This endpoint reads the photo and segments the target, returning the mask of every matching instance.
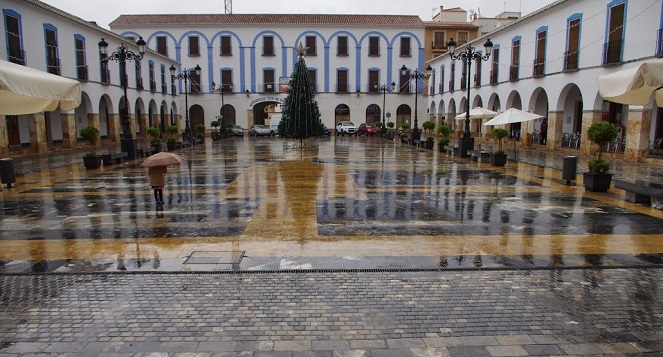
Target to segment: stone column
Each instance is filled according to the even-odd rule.
[[[581,154],[593,156],[598,151],[598,146],[587,139],[587,130],[593,123],[601,121],[603,112],[599,111],[583,111],[582,118],[582,123],[580,145],[580,150]]]
[[[76,120],[75,113],[71,112],[72,113],[61,113],[61,119],[63,138],[63,146],[72,149],[78,148],[77,141],[76,124]]]
[[[9,154],[9,141],[7,127],[7,121],[6,116],[2,115],[0,115],[0,156],[8,156]]]
[[[109,114],[107,121],[109,125],[108,131],[108,139],[112,142],[119,142],[120,136],[120,126],[124,123],[120,122],[124,119],[120,118],[119,114]]]
[[[147,130],[148,124],[148,114],[142,113],[138,119],[140,127],[141,127],[141,137],[146,137],[147,135],[146,128]]]
[[[626,143],[624,155],[624,160],[629,161],[638,161],[647,155],[649,144],[649,138],[652,122],[652,110],[639,107],[630,106],[628,114],[628,118],[626,132]]]
[[[30,145],[32,152],[39,153],[43,153],[47,151],[46,127],[44,113],[38,113],[36,114],[30,114],[25,116],[28,118],[30,138]]]
[[[556,149],[561,147],[562,141],[563,124],[564,119],[563,112],[548,112],[548,122],[547,137],[546,146],[547,150],[552,151]]]

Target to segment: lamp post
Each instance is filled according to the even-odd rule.
[[[193,141],[190,128],[189,121],[188,95],[188,80],[192,78],[191,72],[188,70],[178,74],[176,74],[176,68],[172,64],[169,69],[173,79],[184,79],[185,109],[185,136],[187,140],[191,143]],[[199,76],[201,72],[201,67],[198,65],[196,65],[195,70],[196,75]]]
[[[379,86],[379,89],[383,94],[382,119],[382,127],[381,129],[383,137],[386,137],[387,131],[387,126],[385,121],[386,103],[386,94],[388,90],[392,92],[395,90],[396,83],[393,80],[390,86],[386,85],[388,84],[383,84]]]
[[[423,73],[416,69],[409,74],[410,70],[404,65],[400,69],[402,76],[407,76],[411,79],[415,79],[415,103],[414,122],[414,126],[412,130],[412,145],[416,144],[420,139],[420,134],[418,126],[418,88],[419,80],[426,80],[430,77],[432,70],[431,66],[429,64]]]
[[[470,129],[470,92],[471,88],[470,84],[471,70],[471,65],[473,60],[480,60],[487,61],[489,58],[492,52],[493,43],[489,39],[484,43],[485,55],[482,56],[481,52],[476,52],[474,47],[469,45],[464,48],[463,52],[454,55],[457,43],[451,38],[447,43],[448,51],[452,60],[460,59],[466,62],[467,66],[466,87],[467,88],[466,115],[463,136],[461,139],[460,152],[460,156],[464,158],[470,157],[467,152],[474,149],[474,140],[471,136]]]
[[[136,44],[138,47],[138,54],[131,51],[122,43],[115,51],[108,55],[108,44],[103,38],[98,43],[99,49],[102,56],[102,61],[117,61],[120,65],[120,72],[125,104],[125,110],[123,124],[123,135],[121,139],[121,151],[127,153],[127,160],[133,160],[136,158],[137,148],[137,142],[131,131],[129,108],[127,93],[128,80],[127,76],[126,63],[128,61],[134,60],[138,61],[142,59],[145,52],[145,48],[146,42],[140,37]]]
[[[223,84],[223,83],[219,85],[219,88],[216,88],[215,82],[212,82],[211,85],[212,89],[212,93],[219,92],[221,96],[221,106],[220,111],[221,116],[221,134],[224,138],[226,135],[225,119],[224,98],[224,92],[228,92],[232,93],[233,87],[233,83]]]

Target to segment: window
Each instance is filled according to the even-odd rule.
[[[622,57],[623,34],[625,10],[625,5],[622,1],[622,3],[608,8],[608,14],[609,18],[608,23],[608,29],[607,41],[604,45],[604,59],[603,64],[618,63],[622,61],[621,57]]]
[[[436,76],[436,73],[433,69],[430,79],[430,94],[428,95],[434,95],[435,93]]]
[[[316,36],[306,36],[306,48],[307,46],[306,55],[309,56],[316,56],[317,53],[316,48]]]
[[[200,56],[199,40],[199,36],[190,36],[188,37],[189,45],[189,56]]]
[[[263,51],[262,55],[265,56],[274,56],[273,36],[263,36]]]
[[[445,32],[440,31],[436,31],[434,34],[433,49],[441,49],[446,48],[445,33]]]
[[[534,63],[534,69],[533,76],[541,76],[545,75],[546,49],[547,27],[542,27],[536,34],[536,51]]]
[[[453,92],[455,89],[455,61],[451,63],[450,73],[449,90],[451,92]]]
[[[232,93],[233,91],[232,71],[229,69],[225,69],[221,71],[221,91],[225,93]]]
[[[374,36],[370,36],[372,37],[369,37],[369,56],[380,56],[379,43],[379,37]]]
[[[164,36],[157,36],[156,39],[157,46],[156,51],[161,54],[165,56],[168,56],[167,42],[167,38]]]
[[[348,56],[348,40],[347,36],[339,36],[337,40],[337,56]]]
[[[80,35],[74,35],[75,48],[76,76],[76,78],[81,81],[88,81],[88,69],[86,64],[85,47],[85,39]]]
[[[399,93],[410,93],[410,72],[408,68],[408,73],[404,74],[399,71],[399,77],[400,75],[399,84],[400,82],[399,89],[400,87]]]
[[[141,90],[145,89],[144,88],[142,76],[142,65],[140,60],[136,60],[135,63],[135,73],[136,89]]]
[[[346,69],[338,69],[337,72],[337,93],[348,93],[348,70]]]
[[[58,75],[60,74],[60,65],[58,55],[58,51],[57,32],[56,28],[49,25],[44,25],[45,41],[46,63],[46,72]]]
[[[465,90],[467,87],[467,60],[463,60],[462,62],[461,60],[462,66],[461,79],[460,86],[461,90]]]
[[[263,72],[264,84],[264,88],[263,92],[267,93],[271,93],[275,92],[275,80],[274,82],[275,76],[274,69],[264,69]]]
[[[25,58],[22,46],[20,15],[10,10],[3,10],[5,22],[8,56],[7,61],[18,64],[25,65]]]
[[[457,34],[458,41],[457,42],[458,47],[467,43],[469,38],[469,34],[468,32],[460,31]]]
[[[408,37],[401,37],[400,41],[401,43],[400,52],[400,56],[403,57],[409,57],[411,56],[410,43],[410,38]]]
[[[498,82],[499,66],[499,55],[500,51],[498,47],[496,49],[495,45],[494,45],[491,57],[492,57],[492,65],[490,75],[490,84],[497,84]]]
[[[519,79],[519,65],[520,43],[520,36],[516,36],[512,41],[512,56],[511,61],[510,74],[509,78],[512,82]]]
[[[564,55],[564,70],[578,70],[579,51],[580,39],[579,40],[580,33],[581,17],[580,13],[575,15],[568,18],[567,21],[567,47],[566,51]]]
[[[172,95],[176,95],[177,94],[177,90],[175,84],[175,77],[173,76],[172,75],[170,80],[171,86],[171,93]],[[142,89],[142,77],[141,80],[141,88],[139,89]]]
[[[150,85],[150,92],[156,92],[156,85],[155,74],[154,63],[153,61],[149,61],[148,65],[148,69]]]
[[[475,61],[475,71],[474,78],[473,82],[475,87],[480,87],[481,85],[482,66],[482,62],[483,62],[481,58],[477,58]]]
[[[202,94],[202,90],[200,74],[197,74],[195,69],[188,69],[189,73],[189,74],[190,81],[189,79],[190,92],[188,93],[197,94]]]
[[[229,36],[221,36],[220,39],[221,44],[220,55],[223,56],[232,56],[231,37]]]
[[[379,91],[379,70],[374,69],[370,69],[372,70],[369,70],[368,79],[368,88],[367,92],[372,93],[378,93]]]
[[[310,83],[313,90],[316,94],[318,92],[317,87],[317,71],[318,70],[309,68],[308,71]]]
[[[162,94],[167,94],[167,90],[166,73],[165,65],[163,64],[161,64],[160,69],[161,89]]]
[[[444,91],[445,72],[445,66],[441,66],[440,73],[440,77],[439,82],[440,80],[439,87],[439,93],[443,93]]]

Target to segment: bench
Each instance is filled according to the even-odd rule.
[[[127,152],[119,152],[117,153],[111,153],[103,154],[101,155],[103,166],[108,166],[121,163],[123,159],[127,158],[128,155]]]
[[[467,152],[470,156],[472,161],[476,161],[479,162],[479,161],[484,162],[484,159],[490,159],[491,153],[487,151],[481,150],[482,151],[474,150],[472,150]]]
[[[155,151],[154,147],[150,146],[146,147],[140,148],[137,149],[137,155],[141,157],[146,157],[150,156],[155,153],[153,152]]]
[[[659,209],[663,209],[663,184],[643,181],[644,180],[637,180],[632,182],[621,180],[615,180],[614,187],[626,191],[625,200],[629,202],[638,203],[651,204],[652,207]]]

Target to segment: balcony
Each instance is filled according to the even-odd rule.
[[[544,76],[544,68],[545,58],[541,60],[535,59],[533,62],[533,77],[540,77]]]
[[[47,64],[47,72],[52,74],[59,75],[60,75],[60,62],[58,58],[49,58]]]
[[[461,90],[465,90],[467,87],[467,78],[464,74],[461,78],[460,84],[460,88]]]
[[[439,85],[439,93],[443,93],[444,91],[444,85],[445,84],[441,83]]]
[[[455,90],[454,86],[454,82],[455,81],[451,80],[449,82],[448,88],[449,86],[449,91],[452,92]]]
[[[11,48],[10,46],[9,51],[9,61],[16,64],[25,65],[25,51],[24,51],[19,48]]]
[[[81,65],[77,66],[77,79],[80,81],[87,81],[88,79],[88,69],[87,65]]]
[[[156,91],[156,81],[154,79],[150,79],[150,92],[155,93]]]
[[[106,84],[110,84],[110,70],[108,69],[104,70],[102,67],[101,74],[101,83]]]
[[[564,66],[563,70],[566,71],[573,71],[578,70],[578,51],[568,51],[564,53]]]
[[[177,90],[175,84],[171,84],[171,95],[173,95],[173,96],[177,94]]]
[[[495,85],[498,84],[498,77],[499,71],[495,70],[490,72],[490,83],[491,85]]]
[[[621,39],[616,41],[611,41],[604,43],[604,50],[603,63],[604,65],[611,64],[621,63],[621,57],[622,43]]]
[[[519,65],[514,65],[516,66],[511,65],[513,66],[510,66],[509,79],[511,81],[518,81],[519,79]]]
[[[337,84],[336,87],[336,93],[348,93],[348,84]]]
[[[161,93],[163,94],[167,94],[167,85],[164,83],[162,83],[161,88]]]
[[[275,91],[274,84],[270,83],[271,84],[264,84],[263,89],[263,93],[274,93]]]
[[[143,90],[144,88],[143,82],[142,78],[138,77],[136,79],[136,89],[139,90]]]
[[[478,73],[474,75],[473,83],[475,87],[480,87],[481,85],[481,75]]]

